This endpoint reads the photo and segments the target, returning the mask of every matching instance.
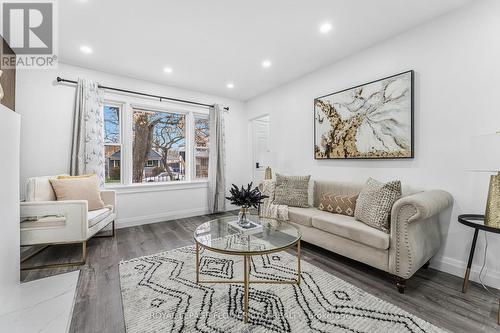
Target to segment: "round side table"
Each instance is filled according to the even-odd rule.
[[[467,293],[470,271],[474,255],[476,244],[479,231],[482,230],[486,232],[490,232],[500,234],[500,228],[489,226],[484,224],[484,215],[470,214],[464,214],[458,216],[458,222],[474,229],[474,234],[467,265],[462,288],[462,292]],[[500,326],[500,303],[497,322]]]

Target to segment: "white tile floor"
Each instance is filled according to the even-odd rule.
[[[2,299],[0,302],[0,332],[30,333],[35,332],[59,333],[68,332],[70,326],[75,296],[80,271],[72,272],[53,276],[21,284],[13,287],[9,290],[2,294]]]

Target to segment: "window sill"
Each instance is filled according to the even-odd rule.
[[[160,183],[145,183],[125,185],[121,184],[117,185],[109,185],[105,186],[105,189],[110,190],[115,190],[119,194],[130,194],[134,193],[155,192],[173,191],[193,189],[204,188],[208,188],[208,180],[197,180],[195,181],[180,181]]]

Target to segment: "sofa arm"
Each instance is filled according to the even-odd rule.
[[[43,222],[30,228],[23,228],[21,224],[21,245],[27,245],[83,241],[85,239],[88,222],[88,202],[85,200],[68,200],[66,201],[45,201],[21,202],[20,207],[20,214],[21,218],[33,218],[34,222],[38,220],[44,221],[48,217],[55,216],[63,218],[63,224],[59,227],[45,227]]]
[[[112,190],[102,190],[100,193],[101,198],[103,201],[105,205],[109,205],[113,206],[113,210],[116,211],[116,191]]]
[[[440,190],[431,190],[418,193],[404,197],[395,202],[392,209],[392,217],[397,217],[400,213],[402,207],[409,205],[413,207],[413,214],[406,219],[410,223],[417,220],[424,220],[438,214],[452,204],[453,200],[452,196],[448,192]]]
[[[393,205],[391,217],[391,223],[389,257],[389,271],[396,276],[406,279],[412,276],[418,269],[432,258],[437,252],[441,245],[441,237],[438,220],[438,214],[452,204],[453,199],[449,193],[439,190],[432,190],[417,193],[400,199]]]
[[[20,205],[21,213],[21,217],[32,216],[62,215],[69,212],[72,213],[79,213],[86,216],[88,211],[88,204],[87,200],[65,200],[63,201],[37,201],[21,202]]]

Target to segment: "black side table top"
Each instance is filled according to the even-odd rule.
[[[458,222],[459,222],[465,225],[473,228],[482,230],[495,233],[500,233],[500,228],[497,228],[492,226],[488,226],[484,224],[484,215],[472,214],[464,214],[458,216]]]

